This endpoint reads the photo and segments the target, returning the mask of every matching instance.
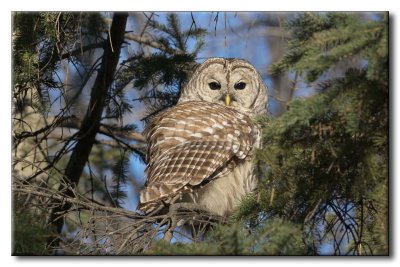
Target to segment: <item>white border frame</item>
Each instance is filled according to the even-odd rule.
[[[399,53],[394,50],[398,44],[399,27],[397,18],[398,0],[363,0],[359,1],[339,0],[330,1],[312,0],[285,0],[273,1],[261,0],[233,1],[211,0],[194,1],[174,0],[119,0],[99,1],[69,0],[65,1],[25,0],[12,0],[10,1],[2,1],[0,13],[1,25],[0,30],[1,42],[1,70],[2,76],[0,92],[1,126],[0,147],[2,151],[0,155],[1,171],[1,191],[3,220],[1,220],[1,226],[2,236],[0,253],[3,266],[10,266],[16,264],[28,264],[32,266],[64,266],[77,263],[86,266],[92,264],[96,266],[107,265],[113,260],[119,259],[117,264],[125,264],[130,266],[140,264],[158,264],[163,266],[202,266],[206,264],[220,264],[228,261],[234,265],[250,264],[256,266],[275,264],[279,265],[286,264],[301,266],[334,266],[346,264],[353,265],[360,262],[364,266],[375,266],[381,262],[393,266],[398,266],[399,262],[398,250],[399,232],[398,228],[399,220],[398,204],[399,200],[398,163],[396,162],[399,149],[398,139],[399,111],[399,100],[397,72],[398,73]],[[196,258],[176,257],[168,258],[164,257],[150,258],[117,258],[113,257],[103,258],[29,258],[11,257],[11,120],[11,11],[49,11],[92,11],[96,10],[111,11],[252,11],[390,11],[391,23],[390,42],[391,80],[390,136],[391,144],[390,164],[391,170],[390,191],[391,195],[390,204],[390,230],[390,246],[391,257],[347,257],[333,258],[321,257],[317,258],[305,257],[254,257],[250,258],[208,257]]]

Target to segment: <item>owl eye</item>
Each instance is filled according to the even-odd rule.
[[[242,82],[238,82],[240,83],[236,83],[234,86],[234,89],[238,90],[242,90],[245,89],[246,85],[246,83]]]
[[[208,84],[210,89],[213,90],[217,90],[221,89],[221,85],[217,82],[211,82]]]

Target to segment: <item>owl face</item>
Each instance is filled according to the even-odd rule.
[[[250,116],[263,114],[266,112],[267,94],[267,90],[260,76],[253,66],[246,61],[239,59],[212,58],[207,60],[201,65],[198,68],[184,89],[179,102],[192,101],[205,101],[225,105],[244,113]]]

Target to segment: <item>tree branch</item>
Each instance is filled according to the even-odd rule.
[[[121,138],[125,138],[131,140],[139,142],[146,142],[145,138],[141,133],[133,131],[124,131],[108,125],[104,124],[100,124],[99,128],[98,133],[103,134],[108,136],[112,135],[113,136],[117,136]],[[57,126],[60,127],[71,128],[76,129],[80,129],[82,125],[82,121],[75,117],[71,117],[70,119],[61,121]]]
[[[183,52],[182,51],[173,49],[166,46],[156,41],[152,40],[148,37],[136,35],[131,33],[126,33],[125,36],[126,39],[134,41],[138,43],[152,47],[168,53],[172,55],[176,55],[183,54]]]
[[[168,211],[160,210],[160,213],[143,215],[136,212],[114,207],[106,206],[83,195],[79,194],[76,190],[72,189],[73,195],[69,197],[67,185],[61,190],[55,191],[42,186],[29,183],[24,180],[15,179],[12,188],[16,197],[30,199],[33,205],[37,205],[38,210],[48,211],[49,207],[53,207],[69,205],[71,207],[67,210],[59,209],[53,216],[57,219],[63,220],[69,218],[70,223],[77,223],[78,227],[75,238],[65,240],[63,247],[64,252],[68,253],[69,248],[74,253],[94,254],[97,255],[99,251],[105,252],[110,255],[122,255],[127,254],[132,255],[140,252],[149,247],[154,238],[160,235],[173,238],[174,233],[184,235],[184,230],[178,228],[183,225],[190,226],[196,226],[203,225],[202,229],[194,231],[193,241],[198,241],[201,235],[205,233],[209,226],[226,222],[224,217],[209,213],[200,206],[192,203],[174,203],[168,206]],[[81,242],[82,238],[92,239],[95,250],[91,251],[86,250],[85,244]],[[49,245],[51,248],[58,247],[57,243],[52,235]],[[81,212],[85,212],[85,220],[78,220],[70,219],[80,216]],[[65,183],[64,178],[60,182]]]
[[[82,55],[84,52],[98,48],[104,48],[104,43],[92,43],[94,44],[89,44],[85,46],[77,48],[76,49],[65,53],[61,55],[61,59],[66,59],[71,57],[74,56]],[[77,44],[77,46],[80,46],[80,44]]]
[[[115,136],[112,140],[96,139],[95,143],[97,144],[101,144],[112,147],[121,147],[121,145],[126,148],[132,151],[137,153],[141,156],[143,156],[146,146],[146,145],[141,143],[135,144],[130,144],[118,139]],[[71,138],[74,138],[70,135],[67,135],[56,132],[53,131],[53,132],[46,136],[46,138],[55,140],[65,142]]]
[[[23,193],[54,200],[67,203],[71,205],[76,205],[82,208],[86,208],[90,210],[105,211],[111,212],[116,215],[121,215],[130,218],[138,219],[139,218],[143,218],[144,216],[131,211],[119,208],[109,207],[97,204],[93,202],[89,201],[80,200],[76,198],[68,197],[59,194],[42,192],[37,190],[34,188],[26,188],[28,187],[23,188],[14,186],[13,191]]]
[[[95,143],[95,137],[99,130],[100,126],[100,122],[105,103],[107,92],[109,90],[119,59],[122,44],[124,40],[124,36],[128,14],[124,13],[114,13],[109,36],[105,46],[102,62],[95,81],[91,91],[90,101],[87,111],[77,135],[78,141],[73,150],[65,171],[65,176],[68,183],[66,190],[66,195],[72,198],[73,194],[72,189],[76,187],[78,183],[94,143]],[[57,218],[56,214],[67,210],[72,206],[69,202],[54,209],[50,218],[55,228],[56,232],[60,234],[64,223],[62,218]],[[66,188],[60,188],[61,191]]]

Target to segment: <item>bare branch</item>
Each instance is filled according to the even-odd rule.
[[[79,48],[76,49],[65,53],[61,55],[61,59],[66,59],[71,57],[74,56],[82,55],[84,52],[95,49],[100,48],[104,48],[104,43],[95,43],[80,47],[81,46],[82,45],[78,44],[76,45],[79,46]]]
[[[48,244],[52,247],[61,247],[65,253],[69,253],[89,255],[95,254],[122,255],[131,255],[138,254],[149,249],[153,241],[159,236],[164,236],[171,239],[174,235],[185,236],[185,232],[180,226],[185,225],[198,229],[191,239],[197,242],[209,227],[218,223],[225,222],[225,218],[211,214],[194,204],[190,203],[175,203],[155,214],[142,215],[133,211],[107,206],[87,198],[73,189],[73,196],[69,196],[69,191],[65,189],[61,191],[35,185],[18,179],[14,179],[13,190],[15,196],[29,198],[31,210],[34,206],[46,213],[51,206],[54,210],[57,206],[65,206],[67,202],[70,208],[66,210],[61,210],[53,215],[58,220],[65,220],[76,225],[78,230],[73,238],[59,235],[60,244],[53,241]],[[84,213],[84,221],[78,218]],[[83,240],[91,240],[90,243]]]
[[[116,128],[105,124],[100,124],[99,131],[97,132],[108,136],[116,136],[134,141],[140,142],[144,142],[146,141],[144,136],[140,133],[134,131],[130,131],[122,130]],[[71,117],[71,118],[67,120],[63,120],[62,122],[58,124],[58,127],[72,128],[76,129],[80,129],[82,124],[82,121],[76,117]]]
[[[136,141],[141,142],[145,142],[146,140],[144,136],[140,133],[133,131],[128,131],[117,129],[113,127],[103,124],[101,124],[100,127],[99,132],[106,135],[110,135],[111,134],[120,137],[125,138]]]
[[[80,208],[84,208],[92,210],[113,212],[112,213],[128,217],[129,218],[142,218],[144,217],[134,212],[118,208],[109,207],[96,204],[90,201],[89,200],[85,201],[54,193],[55,192],[49,193],[39,191],[33,187],[29,188],[25,187],[26,188],[18,187],[14,186],[13,191],[22,193],[29,194],[50,199],[75,205],[79,206]]]
[[[106,99],[107,92],[111,84],[118,62],[124,35],[128,15],[125,13],[115,13],[113,16],[113,21],[111,25],[110,34],[108,40],[112,42],[112,47],[106,46],[102,60],[101,68],[99,70],[91,92],[91,96],[87,111],[77,135],[78,140],[73,150],[65,171],[65,176],[72,187],[75,187],[78,183],[92,148],[95,141],[95,137],[100,127],[100,122]],[[58,233],[61,233],[63,225],[63,220],[55,218],[56,214],[62,211],[68,210],[71,206],[69,202],[55,209],[51,218]],[[72,196],[73,192],[68,188],[66,196]]]
[[[148,36],[142,35],[143,36],[133,34],[131,33],[126,33],[125,36],[126,39],[134,41],[138,43],[152,47],[168,53],[172,55],[177,55],[182,54],[182,51],[178,50],[172,49],[158,42],[153,40]]]

